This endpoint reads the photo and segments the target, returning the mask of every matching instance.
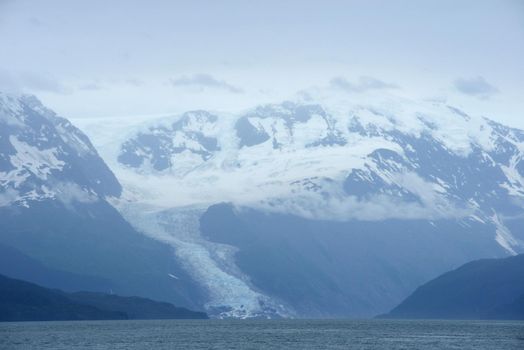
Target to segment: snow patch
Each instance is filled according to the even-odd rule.
[[[16,150],[15,154],[10,156],[10,162],[15,167],[18,174],[22,174],[19,172],[28,172],[42,179],[46,180],[53,170],[62,170],[65,164],[64,161],[58,159],[58,149],[54,147],[46,149],[40,149],[20,140],[15,136],[10,136],[9,141]],[[20,184],[18,182],[15,187]]]
[[[518,253],[514,249],[514,247],[518,247],[519,245],[516,239],[512,235],[509,229],[504,225],[502,221],[496,213],[491,218],[492,222],[496,225],[496,237],[495,239],[500,246],[501,246],[512,255],[516,255]]]

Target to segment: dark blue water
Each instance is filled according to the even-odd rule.
[[[360,321],[346,320],[253,320],[246,321],[232,320],[168,320],[166,321],[95,321],[8,323],[0,324],[0,349],[108,349],[285,349],[459,349],[463,350],[524,349],[524,322],[460,321],[407,321],[373,320]]]

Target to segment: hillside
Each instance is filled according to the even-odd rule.
[[[39,321],[62,320],[109,320],[132,319],[186,319],[193,318],[202,319],[207,317],[204,313],[191,311],[184,308],[178,308],[171,304],[159,302],[148,299],[136,297],[124,297],[99,293],[80,292],[74,293],[66,293],[59,290],[45,288],[32,283],[10,278],[0,275],[0,321]]]
[[[524,319],[524,254],[502,259],[484,259],[471,262],[438,277],[421,286],[411,295],[384,317],[389,318],[457,319]]]

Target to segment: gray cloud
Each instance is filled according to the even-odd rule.
[[[495,87],[489,83],[482,77],[478,76],[479,77],[467,78],[460,78],[454,81],[454,85],[457,90],[462,93],[468,95],[477,97],[481,99],[486,99],[499,92],[499,90]]]
[[[81,84],[76,88],[79,90],[84,90],[91,91],[102,90],[112,85],[125,85],[134,87],[138,87],[142,86],[146,83],[139,79],[131,77],[133,78],[120,79],[102,80],[96,79],[91,81],[87,81]]]
[[[85,90],[92,91],[101,90],[102,88],[102,87],[99,83],[95,82],[91,82],[80,85],[78,88],[80,90]]]
[[[30,17],[28,21],[30,25],[34,26],[39,28],[44,26],[44,23],[37,17]]]
[[[399,88],[396,84],[388,83],[372,77],[366,76],[361,76],[356,83],[350,81],[343,77],[334,77],[330,82],[330,87],[340,89],[351,92],[355,92],[359,93],[364,92],[370,90],[395,89]]]
[[[37,92],[50,92],[60,94],[69,94],[73,92],[71,88],[63,84],[59,81],[48,76],[31,72],[24,72],[12,73],[4,70],[0,70],[0,86],[3,90],[10,91]]]
[[[138,87],[144,85],[144,81],[141,80],[136,78],[129,78],[124,81],[125,84]]]
[[[227,81],[217,79],[211,75],[202,73],[200,74],[196,74],[189,76],[183,76],[179,78],[169,80],[170,84],[176,87],[181,86],[192,86],[200,88],[211,88],[224,90],[233,93],[244,93],[243,89],[237,87],[226,82]]]

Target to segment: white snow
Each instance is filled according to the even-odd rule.
[[[31,174],[45,180],[50,174],[52,170],[62,170],[65,164],[66,163],[57,158],[58,151],[56,147],[45,149],[39,149],[20,140],[15,136],[10,136],[9,140],[11,144],[15,149],[16,153],[10,156],[10,162],[16,169],[12,171],[16,174],[13,178],[8,172],[5,176],[0,175],[0,181],[5,180],[4,176],[9,177],[18,181],[13,186],[18,187],[20,183],[19,181],[24,179]]]
[[[12,117],[13,116],[21,117],[22,113],[22,105],[19,100],[20,96],[15,95],[7,94],[0,92],[0,120],[12,125],[23,125],[23,123],[20,123],[17,119]]]
[[[91,147],[82,140],[80,138],[76,131],[72,130],[72,126],[68,122],[64,122],[59,124],[55,126],[56,129],[63,141],[74,149],[78,154],[82,156],[86,154],[92,154],[97,153]]]
[[[491,218],[496,227],[496,241],[506,250],[513,255],[517,254],[514,248],[520,246],[509,230],[503,223],[497,214],[494,214]]]
[[[35,97],[23,95],[8,95],[0,93],[0,126],[6,125],[9,132],[7,142],[15,149],[6,149],[4,154],[7,158],[8,164],[6,171],[0,171],[0,191],[2,195],[2,202],[15,203],[20,206],[29,207],[31,201],[40,201],[46,199],[56,199],[68,204],[73,201],[80,202],[89,202],[97,200],[97,196],[74,183],[60,178],[59,174],[68,166],[63,159],[66,152],[61,143],[49,146],[50,137],[59,137],[81,155],[88,153],[93,153],[94,149],[80,137],[80,132],[74,129],[67,120],[57,117],[55,113],[44,107]],[[39,115],[29,118],[24,109],[31,109]],[[50,123],[41,123],[38,118],[46,118]]]

